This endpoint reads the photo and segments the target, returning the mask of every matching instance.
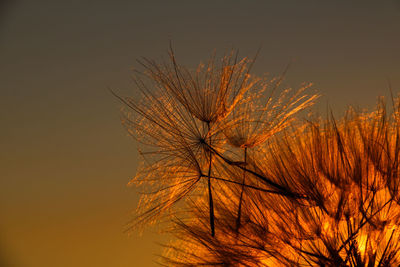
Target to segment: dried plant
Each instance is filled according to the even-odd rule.
[[[221,139],[221,132],[226,125],[225,117],[230,113],[246,91],[253,86],[256,80],[249,76],[251,61],[245,58],[239,61],[235,53],[228,54],[222,58],[221,62],[216,62],[215,57],[211,58],[206,66],[201,64],[197,70],[193,71],[178,64],[171,48],[170,55],[170,63],[159,64],[149,58],[138,62],[144,67],[144,71],[138,74],[134,80],[143,97],[138,102],[129,97],[118,97],[125,105],[123,123],[134,138],[143,146],[141,153],[144,159],[143,164],[132,182],[145,186],[145,193],[139,206],[139,223],[145,223],[154,221],[158,215],[165,213],[177,202],[195,190],[202,178],[207,178],[211,230],[214,235],[214,222],[211,178],[212,172],[213,155],[208,146],[219,147],[225,141]]]
[[[310,85],[306,83],[296,90],[282,87],[283,76],[275,78],[261,78],[249,73],[254,60],[238,59],[237,53],[229,53],[220,59],[215,56],[194,71],[179,64],[171,49],[168,64],[146,59],[139,61],[145,70],[136,78],[136,84],[142,93],[142,99],[120,98],[125,104],[124,123],[128,130],[142,145],[143,166],[131,182],[144,187],[144,195],[140,204],[138,222],[142,224],[159,219],[159,215],[173,215],[166,218],[172,223],[171,231],[178,237],[167,248],[162,262],[167,265],[180,266],[366,266],[400,266],[400,260],[400,176],[400,99],[393,99],[394,112],[388,112],[383,99],[373,112],[357,112],[350,108],[341,119],[329,118],[325,120],[314,118],[304,123],[297,121],[295,115],[311,106],[318,96],[308,93]]]
[[[161,187],[150,197],[145,197],[143,201],[149,201],[155,206],[147,210],[145,214],[151,213],[156,214],[161,210],[166,210],[178,200],[188,194],[202,177],[207,177],[207,181],[209,205],[209,214],[211,234],[215,234],[211,176],[213,172],[212,166],[213,154],[208,146],[218,147],[221,142],[219,138],[219,132],[228,125],[223,125],[224,120],[234,108],[238,101],[242,98],[244,93],[254,85],[256,80],[250,77],[249,72],[251,65],[249,60],[245,58],[238,62],[237,53],[231,53],[223,57],[221,62],[215,62],[214,55],[206,65],[200,64],[195,72],[178,64],[171,48],[170,53],[170,63],[159,64],[153,60],[145,59],[139,62],[145,69],[144,73],[155,85],[159,89],[162,96],[155,101],[150,90],[145,87],[141,78],[136,80],[147,101],[137,105],[128,100],[130,107],[141,117],[139,122],[129,128],[140,129],[142,137],[147,138],[151,136],[150,144],[162,149],[152,153],[157,157],[166,151],[171,157],[157,164],[150,164],[149,171],[142,171],[138,173],[146,176],[145,180],[155,175],[157,180],[162,180],[157,186]],[[165,130],[170,133],[179,132],[174,138],[174,142],[177,138],[181,144],[178,147],[184,144],[186,153],[182,156],[177,154],[177,145],[171,142],[164,146],[160,146],[160,141],[165,139],[164,133],[160,133]],[[190,178],[181,173],[181,167],[187,165],[176,161],[175,157],[187,160],[187,153],[190,154],[191,162],[194,160],[196,169]],[[154,110],[164,110],[166,105],[171,107],[166,115],[164,111],[154,114]],[[166,121],[171,121],[171,127],[158,128]],[[180,133],[182,124],[175,124],[179,121],[186,125],[182,128],[189,130],[184,133]],[[166,201],[154,201],[154,199],[169,199]],[[176,179],[180,181],[175,183],[170,182]],[[153,172],[154,168],[162,172]],[[167,174],[169,180],[162,176]],[[188,142],[191,147],[186,149]],[[145,108],[144,112],[138,110]],[[157,131],[158,135],[151,132]],[[145,127],[152,130],[144,130]],[[168,165],[168,169],[162,168]],[[163,191],[160,195],[159,190]],[[173,162],[173,166],[169,165]],[[137,177],[134,181],[138,181]]]

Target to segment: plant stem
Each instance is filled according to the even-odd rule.
[[[245,185],[246,172],[247,171],[243,170],[243,177],[241,190],[239,202],[238,209],[236,224],[236,230],[238,234],[241,222],[241,213],[243,198],[243,196]],[[247,147],[245,147],[244,150],[244,163],[246,166],[247,160]]]
[[[208,178],[208,184],[209,204],[209,210],[211,234],[212,237],[216,236],[215,235],[214,214],[214,209],[212,193],[211,182],[211,177],[212,159],[212,155],[213,153],[210,149],[209,154],[209,159]],[[209,137],[209,145],[211,148],[211,134]],[[211,124],[207,123],[208,129],[208,133],[210,130],[210,125]]]
[[[263,192],[275,194],[279,195],[283,195],[280,192],[266,189],[255,186],[250,185],[246,184],[243,185],[243,186],[247,188]],[[240,182],[233,181],[226,179],[220,177],[210,176],[211,179],[222,181],[229,183],[235,184],[237,185],[241,185],[243,184]],[[208,178],[208,175],[204,175],[202,174],[201,173],[200,178]]]

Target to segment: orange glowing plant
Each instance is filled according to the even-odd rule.
[[[195,70],[179,65],[171,48],[168,64],[146,59],[139,62],[145,69],[134,78],[142,97],[139,102],[129,97],[116,96],[124,103],[123,122],[128,131],[141,145],[142,165],[132,183],[142,186],[144,193],[138,208],[139,215],[134,226],[145,225],[163,218],[172,224],[171,230],[178,238],[167,247],[162,263],[175,266],[372,266],[396,266],[400,264],[399,225],[400,219],[399,166],[400,152],[399,101],[395,102],[396,112],[387,115],[383,100],[373,113],[358,113],[350,109],[342,120],[310,118],[305,124],[295,120],[296,114],[312,105],[318,95],[306,94],[310,85],[306,84],[295,90],[281,88],[283,76],[274,79],[260,78],[250,74],[252,61],[246,58],[239,60],[237,53],[230,53],[219,59],[214,56]]]

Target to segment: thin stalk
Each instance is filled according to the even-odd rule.
[[[214,237],[215,235],[214,215],[214,209],[212,193],[211,180],[211,175],[212,161],[212,157],[213,153],[210,149],[209,154],[209,161],[208,176],[207,174],[208,180],[208,185],[209,205],[209,212],[210,220],[211,236]],[[211,138],[211,134],[209,137],[209,145],[211,148],[211,142],[212,142]],[[207,123],[208,131],[210,131],[210,124],[209,122]]]
[[[243,170],[243,177],[241,190],[239,202],[238,209],[236,224],[236,230],[238,234],[239,230],[241,222],[241,212],[243,199],[243,195],[245,186],[246,172],[247,171]],[[244,150],[244,165],[246,165],[247,161],[247,147],[245,147]]]
[[[216,150],[207,144],[206,144],[211,151],[225,162],[230,165],[241,169],[244,171],[253,175],[257,178],[261,180],[275,189],[279,191],[276,192],[283,196],[289,197],[295,199],[308,199],[308,197],[304,195],[296,193],[291,191],[287,188],[274,182],[263,175],[262,175],[239,164],[238,163],[228,159]]]
[[[274,194],[281,195],[281,193],[277,191],[271,190],[266,189],[255,186],[250,185],[246,184],[243,185],[243,186],[247,188],[263,192],[270,193]],[[221,181],[238,185],[242,185],[243,184],[240,182],[238,182],[226,179],[219,177],[210,176],[211,180],[212,179]],[[208,178],[208,175],[201,174],[199,177],[202,178]]]

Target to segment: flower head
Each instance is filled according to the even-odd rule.
[[[144,73],[178,101],[196,118],[201,121],[207,123],[214,123],[219,121],[226,117],[233,109],[244,93],[252,87],[256,80],[250,78],[249,72],[251,67],[251,61],[246,58],[239,60],[237,53],[232,52],[224,56],[220,61],[216,61],[215,56],[212,56],[206,64],[200,64],[195,72],[177,63],[175,55],[171,48],[170,53],[170,63],[159,64],[153,60],[145,59],[140,62],[145,69]]]
[[[219,147],[224,141],[221,134],[225,118],[234,108],[243,95],[255,83],[249,74],[249,60],[245,59],[238,61],[237,54],[231,53],[222,58],[220,64],[216,63],[215,57],[211,58],[206,66],[201,64],[195,72],[178,64],[171,49],[170,56],[170,63],[158,64],[154,60],[146,59],[140,62],[145,69],[142,73],[136,76],[134,80],[137,87],[142,94],[142,98],[138,101],[130,97],[123,98],[119,97],[125,104],[123,123],[131,135],[141,144],[141,154],[144,160],[142,166],[130,184],[140,184],[144,189],[144,194],[139,206],[140,215],[139,222],[151,222],[159,215],[170,211],[174,204],[194,191],[204,176],[210,177],[213,171],[212,167],[213,159],[209,147]],[[211,185],[209,180],[210,205],[212,206]]]

